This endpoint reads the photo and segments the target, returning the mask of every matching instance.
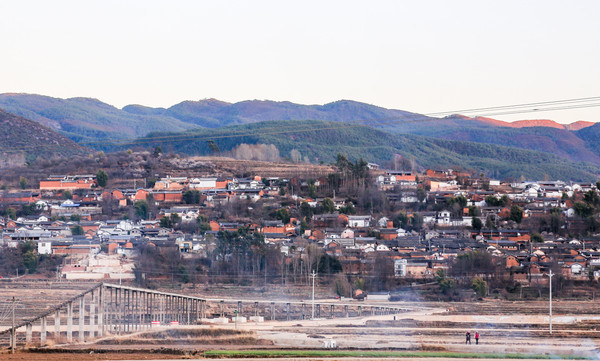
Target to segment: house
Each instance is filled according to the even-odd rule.
[[[348,227],[353,228],[361,228],[370,227],[371,220],[371,216],[369,215],[349,215],[348,218]]]
[[[37,249],[38,254],[43,255],[48,255],[52,254],[52,250],[51,243],[50,241],[39,241],[37,245],[38,246]]]
[[[158,181],[155,182],[153,189],[156,191],[170,190],[171,191],[180,191],[184,189],[188,182],[187,177],[173,177],[167,176],[166,178],[162,178]]]
[[[160,190],[158,191],[153,191],[152,194],[154,198],[154,200],[158,202],[173,203],[181,203],[182,201],[182,191],[180,190]]]
[[[189,189],[201,190],[216,189],[217,187],[217,182],[218,178],[214,177],[209,177],[207,178],[195,178],[191,179],[188,185]]]
[[[90,189],[97,186],[96,177],[95,175],[76,175],[68,176],[70,175],[61,176],[54,175],[49,177],[45,180],[40,181],[40,191],[65,190]]]
[[[407,260],[405,259],[395,259],[394,262],[394,276],[397,277],[406,277],[407,275]]]
[[[13,205],[16,204],[27,204],[37,202],[40,198],[40,194],[36,192],[37,193],[31,192],[2,192],[0,195],[0,203]]]

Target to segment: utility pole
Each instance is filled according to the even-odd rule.
[[[311,275],[312,279],[312,318],[310,319],[314,320],[315,308],[315,284],[316,274],[314,269]]]
[[[15,298],[13,295],[12,302],[12,321],[11,340],[11,353],[14,354],[15,352],[16,337],[15,322],[15,309],[16,303]]]
[[[549,277],[549,330],[550,336],[552,333],[552,277],[555,275],[551,272],[553,271],[551,269],[548,275]]]

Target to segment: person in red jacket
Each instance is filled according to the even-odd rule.
[[[476,346],[478,344],[480,335],[478,334],[480,333],[476,332],[475,335]]]

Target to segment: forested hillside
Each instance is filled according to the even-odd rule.
[[[31,161],[40,156],[47,158],[54,156],[67,156],[86,153],[90,150],[80,146],[71,140],[46,127],[35,122],[13,114],[4,111],[0,109],[0,158],[0,166],[12,166],[21,165],[26,161]]]
[[[241,144],[274,144],[281,156],[291,158],[292,149],[298,151],[302,160],[306,157],[312,162],[333,162],[338,153],[342,153],[355,160],[361,157],[370,162],[383,163],[390,163],[396,153],[413,160],[420,169],[444,167],[472,170],[500,178],[513,178],[540,179],[545,178],[571,180],[595,180],[600,173],[600,167],[589,163],[572,163],[551,154],[497,145],[439,139],[407,134],[394,134],[355,124],[314,121],[273,121],[209,130],[194,130],[184,133],[152,134],[146,139],[142,139],[125,147],[145,146],[150,147],[160,146],[163,150],[192,155],[205,155],[217,152],[229,152]]]

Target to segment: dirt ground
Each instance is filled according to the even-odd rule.
[[[250,331],[256,336],[255,343],[237,344],[206,344],[187,338],[173,340],[173,344],[126,344],[104,340],[98,343],[88,342],[81,344],[52,346],[70,350],[77,353],[18,353],[14,355],[0,353],[0,360],[79,360],[137,360],[199,358],[203,350],[222,349],[323,349],[325,342],[335,341],[338,349],[406,350],[488,353],[518,353],[554,356],[583,356],[600,360],[600,303],[592,301],[574,301],[556,300],[553,304],[553,335],[548,334],[548,301],[504,301],[489,299],[473,303],[418,302],[399,302],[395,303],[367,301],[360,305],[391,306],[402,308],[407,311],[394,315],[311,320],[277,321],[215,325],[180,326],[181,329],[224,328]],[[85,285],[69,286],[63,285],[61,289],[47,290],[55,286],[46,287],[21,287],[17,289],[1,289],[2,295],[19,297],[25,307],[20,308],[22,317],[38,312],[80,291]],[[480,344],[476,346],[474,336],[471,344],[465,344],[465,331],[474,335],[477,330],[481,336]],[[334,300],[321,300],[325,303],[341,302]],[[170,354],[164,352],[171,349],[176,351]],[[37,302],[27,296],[35,296]],[[353,358],[342,358],[349,361]],[[342,302],[357,302],[346,300]]]
[[[161,360],[170,359],[174,360],[189,359],[189,356],[179,355],[143,353],[91,353],[42,353],[18,352],[14,354],[0,354],[0,359],[4,361],[87,361],[112,360]]]
[[[192,359],[195,357],[185,356],[164,355],[154,354],[123,354],[115,353],[93,354],[37,354],[26,353],[12,355],[0,354],[0,359],[7,361],[90,361],[117,360],[121,361],[130,360],[161,360],[166,361],[173,360]],[[304,361],[333,361],[337,360],[348,361],[359,361],[394,360],[394,358],[384,358],[344,357],[340,358],[320,357],[315,358],[310,357],[300,359]],[[448,361],[473,360],[464,358],[439,358],[402,358],[402,360],[409,361]],[[268,358],[269,361],[294,361],[299,360],[296,358]],[[239,361],[239,358],[218,358],[219,361]],[[497,359],[489,359],[481,358],[480,361],[497,361]],[[518,359],[521,361],[532,361],[536,359]],[[254,359],[259,361],[259,358]]]

